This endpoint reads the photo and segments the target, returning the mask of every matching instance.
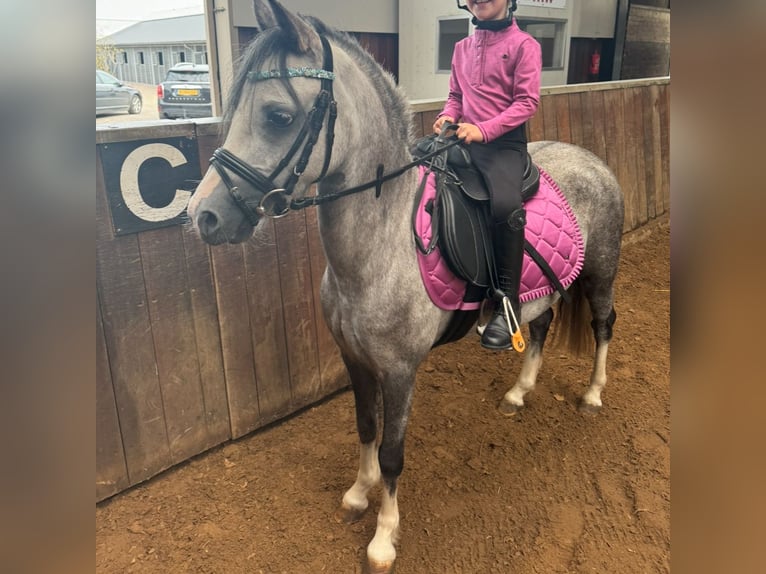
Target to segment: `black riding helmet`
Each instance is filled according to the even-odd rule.
[[[460,0],[456,0],[457,8],[462,9],[470,12],[470,11],[467,6],[468,5],[461,5]],[[517,1],[515,0],[511,0],[511,6],[510,11],[514,13],[517,9]]]

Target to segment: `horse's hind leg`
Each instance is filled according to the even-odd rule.
[[[515,385],[506,393],[498,406],[499,411],[506,416],[512,416],[518,413],[524,406],[523,396],[534,388],[539,370],[542,364],[542,351],[554,314],[551,307],[538,317],[529,323],[530,336],[520,374]]]
[[[607,381],[606,370],[606,364],[608,348],[613,335],[613,326],[616,320],[616,313],[613,306],[613,285],[611,280],[599,282],[585,282],[585,295],[589,302],[593,318],[591,325],[596,344],[593,368],[590,380],[590,384],[583,397],[580,406],[580,411],[585,413],[594,414],[598,412],[602,406],[601,393]]]
[[[341,506],[335,513],[336,520],[351,524],[359,520],[368,507],[367,495],[371,488],[379,482],[381,473],[378,458],[378,451],[376,443],[377,429],[377,382],[369,370],[355,362],[348,360],[344,355],[344,361],[350,377],[355,399],[357,429],[360,440],[360,460],[357,478],[353,486],[344,494]]]
[[[596,342],[596,347],[593,368],[588,389],[583,396],[579,409],[583,412],[593,414],[597,413],[602,406],[601,393],[607,381],[606,370],[606,362],[609,343],[612,337],[613,325],[616,320],[616,311],[612,308],[606,317],[595,316],[591,324]]]

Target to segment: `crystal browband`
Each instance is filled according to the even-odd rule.
[[[282,70],[274,70],[252,71],[248,72],[247,76],[249,80],[257,81],[261,80],[277,78],[289,78],[300,77],[315,78],[327,80],[335,80],[335,73],[322,69],[303,67],[289,68]]]

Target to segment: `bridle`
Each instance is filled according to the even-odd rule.
[[[265,175],[231,152],[222,147],[215,150],[210,162],[218,173],[235,202],[254,227],[262,216],[281,217],[289,212],[289,203],[287,199],[293,192],[298,180],[305,170],[324,123],[325,117],[328,117],[327,125],[325,155],[323,168],[315,183],[324,177],[329,167],[334,139],[334,126],[337,115],[337,105],[334,99],[332,83],[334,79],[332,50],[326,38],[321,36],[323,51],[323,69],[301,67],[278,70],[247,72],[248,79],[257,81],[278,78],[306,77],[319,79],[321,83],[320,90],[310,111],[300,131],[288,152],[269,175]],[[249,200],[244,197],[228,175],[227,170],[242,178],[256,190],[255,197]],[[275,180],[285,169],[300,149],[302,144],[303,148],[298,159],[283,185],[279,186]]]
[[[324,36],[320,36],[323,49],[323,68],[319,69],[303,67],[263,71],[247,72],[247,78],[256,81],[278,78],[306,77],[319,79],[321,83],[320,90],[301,130],[285,156],[269,175],[265,175],[231,152],[222,147],[216,148],[209,162],[217,171],[233,200],[254,227],[262,217],[280,218],[295,210],[332,201],[351,194],[376,187],[376,198],[380,196],[382,184],[401,175],[413,167],[424,163],[460,142],[456,140],[437,146],[437,150],[386,174],[382,163],[378,165],[375,179],[354,187],[320,195],[295,199],[290,198],[299,179],[306,167],[327,115],[327,127],[324,165],[316,183],[324,178],[329,167],[334,139],[334,128],[337,115],[337,104],[334,98],[332,83],[334,79],[332,49]],[[232,172],[252,186],[256,192],[251,199],[246,198],[234,184],[228,172]],[[275,180],[284,170],[302,146],[303,150],[283,186],[276,184]]]

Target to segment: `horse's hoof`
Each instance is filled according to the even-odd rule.
[[[367,509],[357,509],[343,505],[335,511],[334,516],[335,520],[340,523],[352,524],[360,520],[365,513]]]
[[[369,574],[392,574],[394,570],[394,561],[379,562],[368,558],[368,570]]]
[[[601,405],[595,405],[591,404],[581,401],[579,405],[578,409],[580,413],[585,415],[594,416],[598,414],[601,409]]]
[[[498,408],[499,412],[505,416],[510,417],[514,416],[520,412],[523,408],[523,405],[516,405],[507,401],[504,399],[499,403]]]

